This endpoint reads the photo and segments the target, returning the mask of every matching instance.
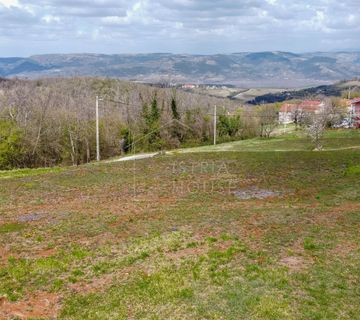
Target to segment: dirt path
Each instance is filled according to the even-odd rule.
[[[160,155],[160,153],[156,152],[158,153],[141,154],[137,154],[129,156],[124,157],[117,159],[106,161],[106,163],[122,162],[136,160],[140,160],[150,158],[152,158],[158,155]]]

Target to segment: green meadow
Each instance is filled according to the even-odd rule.
[[[169,155],[137,161],[93,164],[76,167],[6,172],[0,172],[0,318],[65,319],[309,319],[360,319],[360,149],[360,131],[327,131],[324,140],[324,151],[313,152],[307,138],[296,133],[269,139],[255,139],[176,152]]]

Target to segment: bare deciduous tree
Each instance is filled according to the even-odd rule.
[[[259,119],[260,129],[260,136],[263,137],[269,138],[271,134],[278,125],[278,109],[276,105],[263,105],[259,107],[257,111],[257,115]]]
[[[305,120],[306,125],[305,129],[308,136],[311,140],[313,144],[314,148],[314,150],[318,150],[317,151],[322,149],[322,138],[325,131],[328,118],[326,111],[322,111],[318,113],[310,113],[306,114],[306,122]]]
[[[119,141],[123,138],[124,132],[133,136],[142,135],[141,110],[145,102],[150,105],[155,93],[160,114],[159,135],[167,147],[177,147],[186,138],[199,142],[206,142],[212,134],[211,122],[208,115],[215,104],[224,106],[229,110],[234,110],[238,104],[234,101],[180,91],[176,93],[176,117],[171,112],[171,106],[174,96],[173,90],[113,79],[91,78],[56,78],[36,80],[6,80],[0,82],[0,117],[10,120],[13,125],[22,132],[21,148],[23,157],[17,162],[21,166],[33,167],[40,166],[48,166],[62,163],[75,165],[89,161],[95,158],[95,95],[103,97],[100,107],[100,129],[101,151],[103,158],[120,154]],[[178,133],[175,140],[172,128],[162,128],[163,124],[168,123],[174,117],[179,121],[186,122],[186,111],[191,113],[191,131]],[[145,148],[150,146],[145,146],[139,146]]]

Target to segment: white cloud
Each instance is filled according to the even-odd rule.
[[[190,52],[200,53],[205,52],[280,50],[310,51],[322,49],[321,44],[323,40],[334,39],[334,49],[341,47],[341,41],[347,48],[349,43],[353,43],[352,47],[360,47],[360,39],[358,35],[360,31],[360,12],[358,8],[358,0],[322,0],[316,1],[308,0],[172,0],[32,0],[0,0],[0,33],[2,38],[22,44],[26,53],[29,47],[36,53],[48,52],[54,45],[53,38],[61,42],[61,48],[69,53],[79,48],[82,52],[86,48],[82,44],[86,43],[91,50],[104,50],[110,52],[136,51],[141,52],[161,51]],[[0,52],[10,52],[11,48],[3,40],[0,44]],[[18,45],[15,54],[19,54]]]
[[[50,15],[46,15],[42,17],[42,20],[47,23],[55,23],[53,22],[57,23],[60,22],[60,18],[56,16]]]
[[[102,22],[108,25],[124,25],[129,23],[130,21],[128,17],[128,16],[123,17],[115,16],[107,16],[107,17],[100,18]]]
[[[20,7],[20,5],[18,1],[19,0],[0,0],[0,5],[1,5],[7,8],[16,7]]]

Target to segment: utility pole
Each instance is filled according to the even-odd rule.
[[[99,125],[99,101],[102,101],[102,99],[97,96],[96,97],[96,160],[99,161],[100,161],[100,142]]]
[[[217,107],[215,104],[214,109],[214,138],[213,136],[214,140],[214,145],[216,145],[217,131]]]

